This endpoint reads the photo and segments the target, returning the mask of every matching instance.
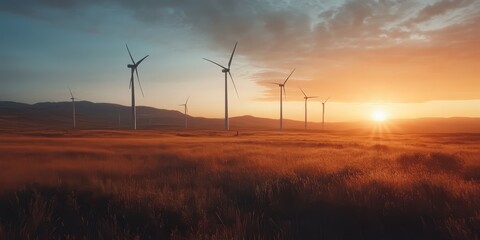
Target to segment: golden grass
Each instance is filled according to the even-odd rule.
[[[193,239],[341,239],[347,238],[388,239],[474,239],[480,236],[480,134],[434,134],[424,135],[404,134],[376,136],[353,133],[263,132],[241,132],[237,138],[233,132],[197,131],[193,132],[119,131],[76,131],[43,133],[27,132],[0,137],[0,209],[0,238],[11,239],[85,238],[114,239],[150,238]]]

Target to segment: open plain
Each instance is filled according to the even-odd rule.
[[[477,239],[480,235],[480,134],[381,134],[353,132],[287,131],[243,131],[238,134],[234,131],[117,131],[111,130],[43,131],[16,130],[2,133],[0,137],[0,238],[6,239],[243,239]]]

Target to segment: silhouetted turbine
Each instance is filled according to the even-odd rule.
[[[70,88],[69,87],[69,91],[71,95],[72,105],[73,121],[73,129],[77,128],[76,127],[76,116],[75,103],[75,99],[72,92]]]
[[[188,105],[189,96],[184,104],[180,104],[179,106],[184,106],[184,111],[185,121],[184,125],[185,123],[185,128],[186,130],[188,126],[187,123],[187,118],[188,108],[187,103]]]
[[[307,96],[304,91],[300,88],[300,89],[304,96],[305,104],[305,129],[307,129],[307,103],[308,99],[313,98],[317,98],[317,96]]]
[[[141,86],[138,74],[138,70],[137,69],[139,65],[143,60],[149,56],[149,55],[146,56],[139,61],[135,62],[130,52],[127,44],[126,43],[126,47],[133,64],[128,64],[127,67],[131,69],[130,89],[131,89],[132,93],[132,119],[133,129],[136,130],[136,113],[135,100],[134,81],[134,72],[135,72],[137,76],[137,80],[142,93],[142,96],[144,96],[142,87]]]
[[[222,68],[222,72],[225,73],[225,130],[229,130],[229,126],[228,109],[228,97],[227,78],[227,72],[231,79],[236,92],[238,98],[238,92],[235,85],[233,78],[230,72],[230,68],[231,64],[236,48],[238,42],[236,42],[227,66],[229,67],[225,67],[211,60],[204,58],[203,59],[221,67]]]
[[[325,105],[327,101],[328,101],[330,97],[329,97],[324,101],[322,103],[322,130],[326,129],[325,128],[324,125],[325,127],[324,123],[325,124],[324,118],[325,114]]]
[[[285,96],[285,100],[286,100],[286,96],[285,85],[288,80],[295,70],[296,69],[293,69],[289,76],[286,79],[283,83],[271,83],[278,85],[280,88],[280,129],[283,129],[283,104],[282,89]]]

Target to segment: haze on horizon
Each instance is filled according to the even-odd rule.
[[[284,106],[284,118],[303,120],[303,96],[298,87],[320,98],[309,102],[309,121],[321,122],[321,105],[319,101],[331,96],[331,101],[327,105],[327,121],[367,120],[373,112],[381,111],[391,118],[445,117],[480,117],[480,0],[410,0],[320,1],[298,0],[294,1],[172,0],[151,1],[87,0],[83,1],[63,0],[26,0],[16,1],[0,0],[0,23],[2,52],[0,100],[6,100],[31,103],[47,101],[69,101],[69,86],[78,98],[95,102],[107,102],[130,105],[128,57],[125,47],[127,42],[135,59],[150,55],[138,69],[146,98],[137,93],[137,104],[159,108],[182,110],[179,106],[190,95],[189,114],[194,116],[223,117],[224,82],[220,69],[201,59],[205,57],[221,63],[226,63],[235,42],[239,42],[231,70],[240,95],[239,101],[229,81],[230,116],[251,115],[278,119],[279,105],[278,86],[269,83],[283,81],[293,67],[297,69],[286,86],[287,100]]]

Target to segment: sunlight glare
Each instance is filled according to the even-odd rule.
[[[386,116],[385,112],[381,111],[375,111],[372,113],[372,117],[373,121],[378,122],[384,122],[386,120]]]

